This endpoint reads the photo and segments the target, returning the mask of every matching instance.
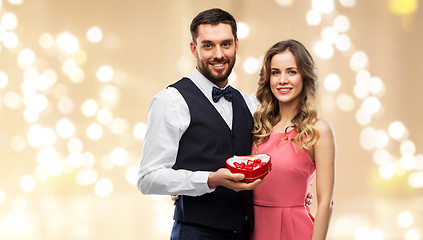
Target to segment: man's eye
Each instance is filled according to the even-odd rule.
[[[211,48],[213,46],[209,44],[206,44],[202,46],[205,48]]]

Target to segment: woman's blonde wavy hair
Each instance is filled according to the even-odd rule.
[[[253,137],[253,146],[256,151],[257,146],[267,141],[272,131],[273,127],[280,121],[279,110],[279,101],[273,94],[270,87],[271,61],[275,55],[289,50],[295,57],[298,69],[303,78],[303,89],[300,95],[300,99],[298,108],[298,112],[292,120],[293,127],[299,134],[291,140],[294,147],[298,146],[309,150],[312,145],[318,140],[319,134],[314,125],[318,118],[318,105],[317,101],[318,91],[318,78],[314,62],[312,57],[306,48],[299,42],[295,40],[288,40],[278,42],[268,50],[264,57],[263,64],[260,72],[256,96],[259,103],[258,109],[253,116],[254,120]],[[287,133],[289,127],[287,127],[284,132]]]

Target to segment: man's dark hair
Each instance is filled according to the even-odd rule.
[[[198,29],[199,25],[204,24],[206,24],[217,25],[221,23],[228,24],[230,25],[235,39],[237,38],[237,26],[236,21],[232,15],[225,11],[221,9],[217,8],[212,8],[214,9],[209,9],[199,13],[192,21],[190,27],[193,42],[196,43],[196,39],[198,36]]]

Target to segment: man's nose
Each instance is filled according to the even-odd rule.
[[[221,59],[224,55],[223,50],[220,46],[216,46],[215,49],[214,54],[214,58],[219,59]]]

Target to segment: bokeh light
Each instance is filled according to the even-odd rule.
[[[341,81],[338,75],[334,74],[330,74],[326,76],[324,80],[324,85],[327,90],[332,92],[336,91],[340,88],[341,84]]]
[[[6,32],[3,37],[3,41],[4,47],[8,48],[9,49],[13,49],[17,47],[19,43],[19,41],[18,37],[15,32]]]
[[[194,66],[192,63],[193,60],[192,60],[191,56],[181,55],[183,56],[180,56],[176,63],[177,69],[180,74],[186,74],[192,71],[192,70]]]
[[[355,107],[355,103],[354,98],[346,94],[340,94],[336,99],[336,105],[338,108],[339,109],[345,112],[351,112]]]
[[[366,83],[361,82],[357,82],[354,86],[353,91],[355,96],[359,99],[363,99],[369,96],[369,91]]]
[[[347,7],[354,7],[356,4],[356,0],[339,0],[339,2],[340,2],[342,6]]]
[[[59,99],[58,104],[58,110],[62,113],[66,115],[72,113],[74,106],[73,100],[71,98],[67,97],[63,97]]]
[[[319,40],[321,41],[317,41],[314,48],[316,54],[323,59],[328,59],[332,57],[334,53],[334,50],[330,42]]]
[[[423,188],[423,172],[413,172],[415,173],[411,173],[408,179],[408,184],[413,188]]]
[[[386,149],[377,149],[373,154],[373,161],[378,165],[380,165],[393,162],[393,158],[390,154]]]
[[[106,106],[113,108],[118,102],[121,94],[119,88],[116,87],[111,85],[104,85],[106,86],[102,86],[100,90],[100,100],[101,105]]]
[[[173,12],[195,15],[197,7],[188,9],[174,3],[165,8],[154,3],[105,3],[99,8],[87,3],[81,8],[78,4],[66,5],[59,2],[9,0],[0,2],[0,116],[0,157],[4,166],[0,172],[0,239],[90,239],[117,238],[168,239],[172,226],[173,204],[168,196],[149,196],[140,194],[136,189],[139,161],[146,131],[148,101],[177,77],[189,75],[197,62],[187,47],[190,40],[187,19],[176,16]],[[377,36],[382,37],[386,48],[394,49],[399,38],[405,45],[418,46],[414,36],[420,36],[418,0],[395,0],[357,3],[357,0],[312,0],[304,2],[306,9],[296,10],[299,3],[292,0],[276,0],[268,4],[245,4],[233,11],[238,21],[238,37],[242,40],[235,67],[229,77],[229,84],[254,97],[263,52],[273,42],[290,37],[291,33],[308,47],[314,58],[323,90],[320,95],[321,117],[332,122],[337,139],[337,172],[336,209],[333,213],[328,239],[390,239],[421,240],[423,219],[419,205],[422,199],[423,179],[423,156],[420,152],[419,111],[408,112],[409,105],[418,110],[419,97],[407,94],[417,88],[419,82],[414,82],[404,98],[393,82],[401,74],[401,86],[410,86],[407,82],[420,77],[409,69],[416,62],[416,53],[407,48],[392,52],[389,60],[378,53],[377,41],[369,41],[367,23],[377,30]],[[161,20],[152,26],[147,20],[155,7],[154,16]],[[369,9],[377,9],[377,20],[365,17]],[[276,23],[285,23],[291,19],[302,19],[281,27]],[[262,45],[264,32],[272,32]],[[401,97],[401,105],[388,102]],[[158,62],[171,66],[163,71]],[[265,22],[263,16],[273,20],[271,24]],[[140,214],[150,217],[138,221]],[[142,227],[134,227],[133,222],[139,223]],[[118,222],[109,219],[127,219]],[[151,54],[155,45],[160,46]],[[152,34],[157,37],[145,38]]]
[[[103,34],[101,29],[97,26],[92,26],[94,27],[89,28],[86,35],[88,40],[89,41],[93,43],[97,43],[101,41],[103,37]]]
[[[397,217],[397,224],[402,228],[407,228],[411,226],[413,222],[413,215],[408,211],[404,211],[400,213],[399,213]]]
[[[99,108],[99,105],[95,99],[90,98],[85,101],[84,102],[81,107],[81,110],[84,115],[88,117],[95,116]]]
[[[2,25],[4,29],[8,30],[12,30],[16,28],[18,23],[17,19],[15,15],[15,14],[8,12],[9,13],[4,13],[2,17],[1,18],[1,25]]]
[[[260,63],[256,58],[250,57],[244,61],[243,67],[245,72],[249,74],[253,74],[257,72],[260,68]]]
[[[98,175],[96,170],[92,169],[82,169],[78,171],[75,177],[75,179],[76,183],[82,186],[87,186],[92,185],[97,181]]]
[[[86,133],[89,139],[96,141],[100,139],[103,135],[103,129],[100,125],[96,123],[93,123],[88,126]]]
[[[285,6],[290,6],[292,5],[294,0],[276,0],[277,3],[282,6],[287,7]]]
[[[83,143],[81,139],[74,137],[70,139],[67,144],[67,148],[69,152],[82,152],[83,148]]]
[[[146,124],[142,122],[139,122],[138,124],[137,122],[133,128],[133,134],[136,139],[143,140],[146,132]]]
[[[338,15],[334,20],[333,26],[335,31],[340,32],[346,32],[348,31],[350,27],[350,23],[348,17],[347,17],[344,15]]]
[[[384,88],[384,85],[382,81],[379,77],[373,77],[369,80],[368,84],[368,88],[371,93],[377,95],[381,95],[385,92],[383,92]]]
[[[370,114],[364,110],[363,109],[359,109],[356,113],[356,120],[360,125],[365,126],[369,124],[371,122],[372,118],[371,114]],[[364,148],[363,145],[362,147]]]
[[[380,110],[381,106],[381,104],[378,98],[374,97],[368,97],[364,99],[362,103],[362,109],[369,114],[372,115],[376,113]]]
[[[22,136],[14,136],[11,141],[10,146],[12,150],[18,152],[23,151],[26,147],[26,142],[24,137]]]
[[[99,68],[97,72],[97,77],[100,82],[105,82],[103,83],[109,82],[113,79],[114,75],[114,71],[112,67],[108,65],[104,65]]]
[[[133,166],[128,168],[125,174],[125,177],[128,183],[136,185],[138,181],[138,166]]]
[[[409,231],[408,229],[404,235],[404,240],[421,240],[421,234],[419,230],[417,229],[409,229]]]
[[[352,56],[350,60],[350,66],[353,71],[356,71],[364,69],[367,65],[368,62],[368,58],[366,54],[362,51],[356,51]]]
[[[109,109],[105,108],[101,108],[97,113],[97,119],[101,124],[105,125],[109,124],[112,120],[113,119],[113,115],[112,113]]]
[[[0,89],[4,89],[8,84],[8,77],[6,73],[1,71],[0,72]]]
[[[239,39],[243,39],[247,37],[248,37],[249,33],[249,27],[246,23],[240,22],[238,22],[237,25],[237,36]]]
[[[23,49],[20,53],[18,57],[18,65],[23,69],[24,69],[31,66],[34,62],[36,57],[34,51],[31,49]]]
[[[12,5],[21,5],[22,4],[24,0],[8,0],[8,2]],[[0,5],[1,7],[1,3]]]
[[[407,154],[414,155],[416,152],[416,147],[413,141],[409,140],[405,140],[407,141],[403,141],[400,145],[400,150],[401,154],[405,155]]]
[[[389,129],[388,131],[390,136],[395,139],[400,139],[404,137],[406,133],[406,129],[403,123],[399,121],[394,121],[389,125]]]
[[[321,34],[322,36],[322,40],[327,41],[327,42],[332,44],[335,43],[338,37],[338,32],[334,29],[336,28],[331,27],[327,27],[323,29]]]
[[[42,48],[49,49],[53,47],[54,45],[54,37],[49,33],[44,33],[40,36],[39,40],[39,44]]]
[[[74,124],[68,119],[62,119],[58,121],[56,125],[56,130],[59,136],[65,139],[68,139],[74,136],[76,130]]]
[[[409,171],[414,169],[416,165],[416,160],[414,156],[410,154],[405,154],[401,157],[400,161],[400,165],[401,163],[402,168]]]
[[[312,9],[314,9],[322,13],[330,13],[334,11],[334,1],[332,0],[312,0]]]
[[[102,178],[98,180],[98,181],[95,185],[95,186],[94,190],[96,195],[101,198],[107,197],[112,191],[113,189],[113,185],[112,181],[108,178]]]
[[[6,202],[7,198],[7,197],[4,191],[0,189],[0,205],[2,205]]]
[[[389,0],[389,7],[392,12],[399,15],[403,15],[410,14],[416,11],[417,11],[419,1],[417,0]]]
[[[129,132],[129,125],[126,119],[120,118],[115,118],[110,122],[109,127],[110,131],[116,134],[121,135],[126,133]]]
[[[72,34],[68,33],[63,33],[59,35],[56,41],[56,43],[59,48],[67,53],[76,53],[79,48],[79,42]]]
[[[118,166],[124,165],[127,163],[128,157],[128,153],[124,148],[120,147],[117,147],[112,150],[110,158],[113,163]]]
[[[395,173],[395,166],[391,163],[383,163],[379,168],[379,172],[380,176],[384,179],[389,179],[393,177]]]
[[[335,44],[336,48],[340,51],[346,51],[350,49],[351,47],[351,41],[348,35],[343,34],[339,34],[337,38]]]
[[[361,227],[357,229],[354,234],[354,239],[357,240],[383,240],[385,239],[384,235],[382,231],[378,229],[374,229],[374,230],[367,227]]]
[[[20,182],[20,186],[24,191],[29,192],[34,190],[36,184],[35,180],[32,176],[28,175],[26,175],[22,177]]]
[[[306,15],[306,20],[308,24],[312,26],[319,25],[321,21],[321,15],[319,11],[311,9],[311,10],[308,11]]]

